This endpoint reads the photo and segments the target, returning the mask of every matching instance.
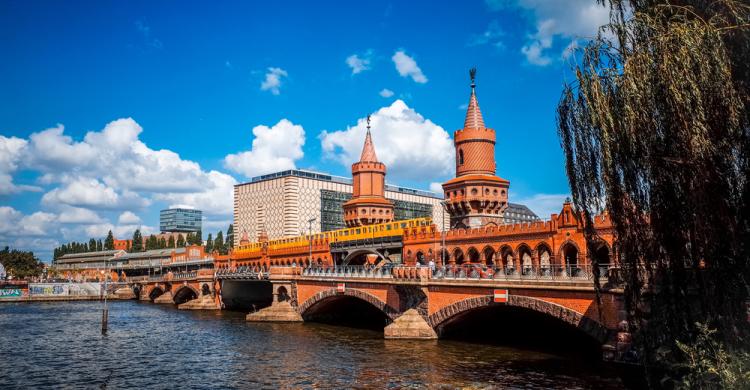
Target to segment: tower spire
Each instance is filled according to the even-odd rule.
[[[365,141],[361,155],[360,162],[378,162],[378,160],[375,152],[374,143],[373,145],[370,129],[370,116],[368,113],[367,120],[367,131]]]
[[[464,125],[464,129],[471,128],[485,128],[485,126],[479,105],[476,96],[475,89],[476,85],[475,81],[476,75],[476,67],[470,69],[471,88],[471,92],[470,101],[468,106]]]

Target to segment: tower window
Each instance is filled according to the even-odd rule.
[[[459,151],[459,165],[463,165],[464,163],[464,155],[462,150],[460,148]]]

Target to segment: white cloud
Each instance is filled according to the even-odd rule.
[[[438,182],[431,182],[429,187],[430,191],[442,196],[444,193],[442,186],[442,183]]]
[[[137,215],[130,211],[124,211],[126,212],[121,213],[118,219],[118,223],[122,225],[129,224],[137,224],[141,223],[141,219]]]
[[[48,236],[51,228],[52,229],[57,219],[55,214],[38,211],[30,215],[22,217],[18,223],[17,228],[19,230],[11,235],[24,236]]]
[[[515,5],[530,12],[533,16],[536,26],[536,31],[530,35],[526,44],[521,48],[521,52],[525,55],[529,63],[540,66],[550,65],[553,59],[569,54],[570,42],[593,37],[597,34],[599,27],[609,22],[609,8],[591,0],[574,0],[560,1],[538,0],[516,0]],[[565,43],[566,49],[557,54],[551,55],[549,51],[558,39],[569,40]],[[486,1],[492,10],[498,8],[502,5],[497,1]]]
[[[141,208],[149,205],[150,201],[141,197],[135,192],[125,190],[119,193],[112,188],[98,181],[97,179],[80,177],[68,183],[62,187],[56,188],[45,194],[42,198],[42,203],[47,206],[54,207],[57,205],[62,204],[79,207],[89,207],[99,209],[114,209]]]
[[[207,173],[203,190],[198,192],[172,193],[156,194],[155,199],[162,200],[170,202],[170,207],[176,207],[178,204],[184,208],[195,208],[201,210],[205,213],[219,215],[231,215],[233,211],[233,192],[234,186],[237,182],[233,177],[224,173],[216,171],[211,171]]]
[[[295,161],[303,157],[303,146],[305,142],[305,132],[302,126],[294,124],[285,118],[272,127],[261,125],[256,126],[252,130],[254,137],[251,150],[234,154],[227,155],[224,160],[224,165],[230,170],[240,173],[249,178],[255,176],[278,171],[295,168]]]
[[[228,175],[214,171],[204,172],[198,163],[183,159],[176,153],[167,149],[152,150],[138,138],[143,130],[131,117],[110,122],[102,130],[87,133],[83,141],[77,142],[63,133],[64,127],[58,126],[32,135],[23,155],[23,159],[28,168],[38,170],[42,175],[39,182],[46,184],[63,184],[44,195],[43,202],[52,207],[57,202],[75,206],[124,210],[144,207],[150,203],[149,194],[158,199],[204,198],[218,187],[225,188],[226,182],[234,183],[234,179]],[[207,212],[230,209],[233,201],[222,195],[218,197]],[[224,205],[217,205],[218,201],[225,201]]]
[[[426,177],[447,176],[452,175],[454,166],[454,149],[452,139],[444,129],[410,108],[401,100],[396,100],[389,106],[383,107],[371,116],[371,130],[378,158],[387,165],[389,180],[402,179],[421,181]],[[366,118],[360,118],[355,126],[336,131],[323,131],[319,136],[325,156],[333,159],[348,167],[360,157],[366,131]]]
[[[20,185],[14,184],[12,175],[18,168],[28,143],[26,140],[15,137],[7,137],[0,135],[0,195],[4,195],[16,193],[24,191],[41,191],[41,188],[27,185]]]
[[[350,67],[352,71],[352,75],[358,74],[364,71],[371,69],[371,64],[372,50],[368,50],[361,57],[357,54],[352,54],[346,58],[345,63]]]
[[[395,52],[392,58],[398,72],[403,77],[411,77],[414,82],[421,83],[427,83],[428,80],[414,59],[406,54],[403,50],[400,50]]]
[[[505,34],[496,20],[492,20],[488,25],[487,29],[481,34],[472,35],[469,40],[468,46],[476,46],[489,45],[498,49],[503,49],[505,46],[502,40]]]
[[[525,205],[531,209],[540,219],[549,219],[552,213],[557,214],[562,210],[562,206],[565,200],[570,195],[562,194],[537,194],[530,197],[522,198],[516,198],[511,195],[510,201],[513,203],[517,203]]]
[[[138,138],[144,130],[131,118],[110,121],[101,131],[90,131],[80,141],[67,136],[62,124],[33,134],[27,139],[0,136],[0,193],[39,189],[14,184],[12,174],[20,169],[32,171],[38,175],[38,182],[47,188],[47,193],[41,197],[41,206],[46,210],[33,212],[28,215],[6,206],[0,209],[0,242],[25,250],[37,248],[19,246],[15,244],[37,245],[43,243],[59,245],[59,242],[84,241],[91,237],[100,237],[111,228],[121,236],[130,234],[141,223],[128,214],[148,206],[156,201],[185,205],[203,210],[208,215],[232,215],[233,190],[236,180],[230,175],[216,171],[205,171],[195,162],[183,159],[175,152],[168,150],[153,150]],[[116,226],[93,210],[104,210],[109,216],[115,211],[121,212],[122,219]],[[49,260],[53,246],[42,248],[41,256]],[[144,226],[144,232],[157,232],[156,228]],[[48,239],[39,240],[43,236]]]
[[[91,224],[100,223],[104,220],[95,212],[91,210],[83,208],[73,207],[65,207],[63,211],[59,214],[58,219],[59,223],[74,224]]]
[[[393,96],[394,94],[394,92],[386,88],[383,88],[379,93],[380,96],[384,98],[388,98]]]
[[[280,68],[276,67],[269,67],[264,79],[261,83],[260,89],[264,91],[270,91],[274,95],[280,95],[280,88],[282,84],[282,79],[288,76],[288,73],[284,70]]]

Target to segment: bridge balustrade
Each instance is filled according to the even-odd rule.
[[[189,272],[185,272],[173,273],[173,280],[188,280],[195,279],[197,276],[197,271],[187,271]]]
[[[432,279],[493,280],[544,280],[567,281],[593,281],[594,277],[593,266],[589,264],[577,266],[559,266],[555,265],[534,267],[533,266],[523,267],[519,270],[512,267],[485,266],[472,264],[470,265],[452,265],[437,267],[431,277]],[[608,279],[610,273],[617,270],[613,268],[610,268],[608,264],[599,264],[600,278],[604,280]]]
[[[269,278],[269,272],[258,266],[238,266],[240,267],[228,268],[223,268],[217,269],[215,274],[217,279],[240,280],[265,280]]]
[[[384,267],[362,266],[319,266],[315,265],[302,268],[301,276],[328,278],[385,278],[403,280],[420,280],[424,279],[443,280],[504,280],[565,281],[578,282],[593,281],[594,274],[592,265],[569,266],[559,266],[523,267],[519,270],[511,267],[487,266],[476,264],[442,266],[432,269],[426,266],[406,266],[400,265]],[[611,267],[607,264],[599,264],[600,280],[606,281],[616,275],[619,269]],[[272,267],[276,268],[292,268],[290,267]]]
[[[391,267],[379,267],[356,265],[358,266],[349,265],[347,266],[307,266],[302,269],[301,275],[306,276],[340,278],[392,278]]]

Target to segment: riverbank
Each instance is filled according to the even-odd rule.
[[[35,296],[13,297],[8,297],[0,299],[0,303],[36,302],[59,302],[82,301],[97,301],[102,299],[102,297],[98,295],[86,295],[82,296],[72,295],[70,296]],[[121,299],[114,295],[108,296],[108,300],[117,300]]]

